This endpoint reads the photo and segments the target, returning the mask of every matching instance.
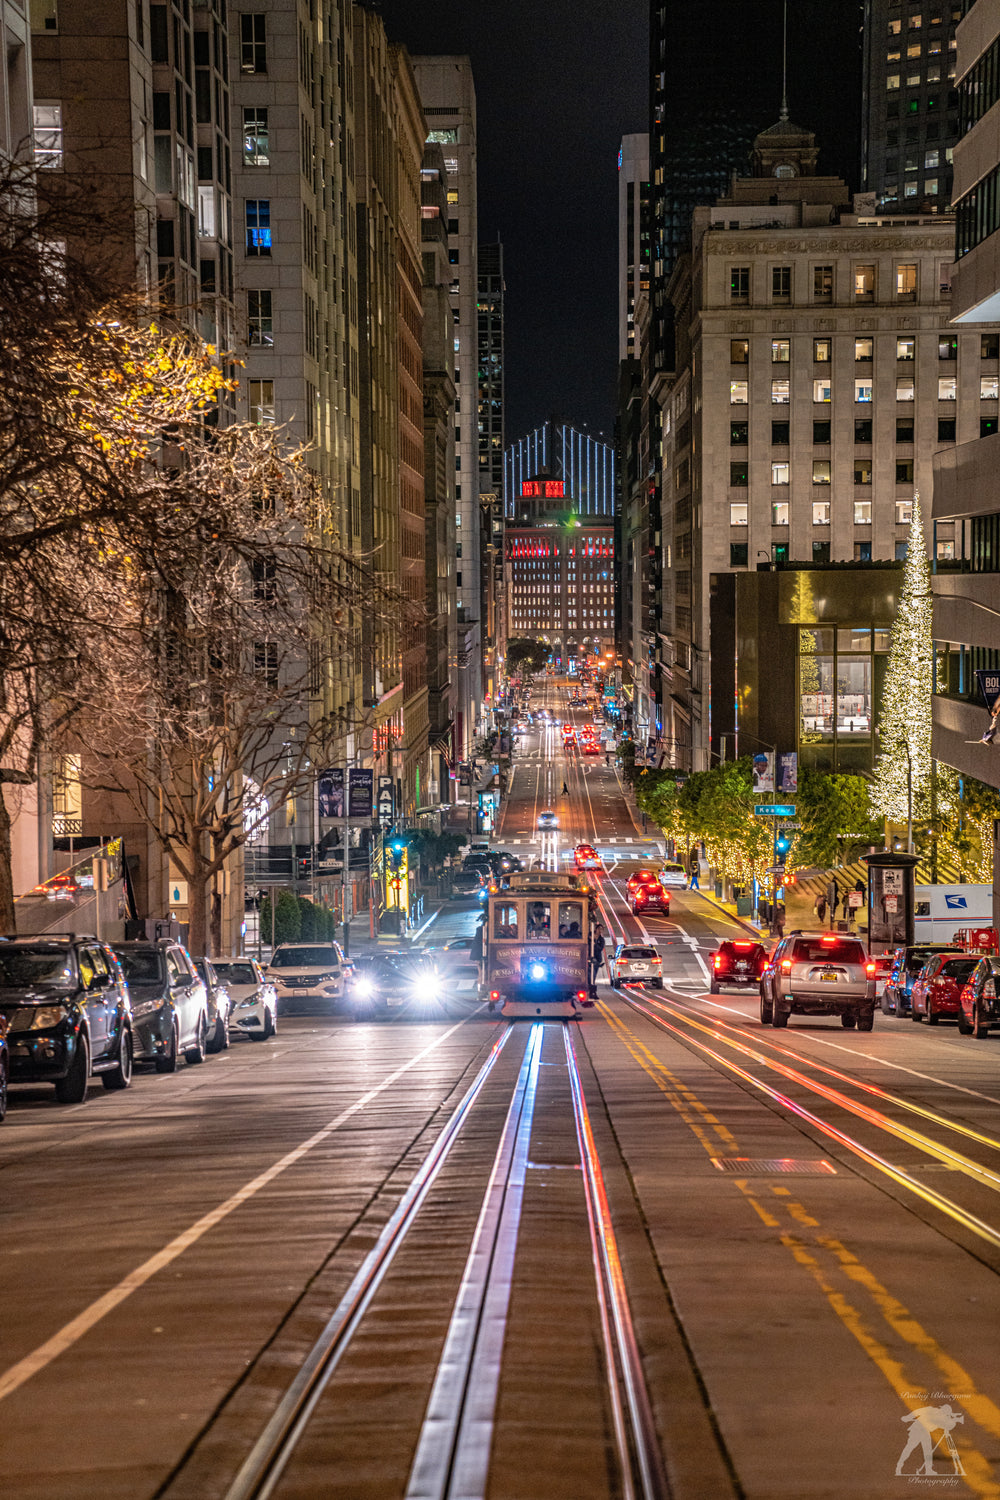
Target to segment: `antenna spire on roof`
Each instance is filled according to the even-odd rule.
[[[779,119],[781,123],[787,123],[789,118],[787,98],[787,27],[788,5],[787,0],[783,2],[783,48],[782,71],[782,99]]]

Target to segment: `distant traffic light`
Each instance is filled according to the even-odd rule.
[[[791,846],[791,838],[788,834],[780,833],[775,840],[775,848],[778,854],[782,856],[786,855]]]

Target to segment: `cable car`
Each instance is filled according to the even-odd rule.
[[[507,889],[490,894],[483,936],[483,977],[490,1010],[499,1009],[504,1017],[571,1017],[593,1004],[589,997],[590,966],[597,914],[591,891],[584,878],[539,870],[510,875]]]

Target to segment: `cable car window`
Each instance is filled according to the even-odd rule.
[[[516,904],[496,904],[494,911],[494,937],[500,939],[518,939],[518,910]]]
[[[559,906],[559,938],[564,939],[581,939],[583,935],[583,913],[582,902],[561,902]]]
[[[529,940],[550,939],[550,903],[537,901],[527,903],[527,931],[526,935]]]

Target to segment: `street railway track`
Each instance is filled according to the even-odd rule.
[[[282,1500],[285,1477],[323,1404],[336,1399],[333,1380],[430,1196],[512,1036],[524,1041],[524,1051],[496,1150],[405,1487],[406,1500],[468,1500],[486,1495],[515,1264],[544,1045],[549,1038],[547,1068],[560,1067],[552,1054],[557,1033],[561,1039],[585,1208],[573,1273],[577,1279],[589,1259],[599,1314],[609,1426],[614,1436],[617,1471],[608,1494],[626,1500],[666,1500],[668,1489],[594,1132],[569,1023],[535,1023],[522,1027],[504,1025],[472,1084],[456,1107],[225,1492],[225,1500]]]

